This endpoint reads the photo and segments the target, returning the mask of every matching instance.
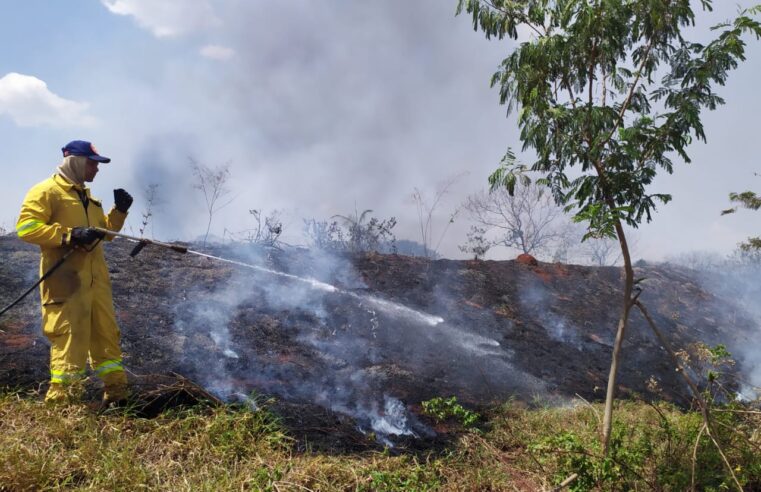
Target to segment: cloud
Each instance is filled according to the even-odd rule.
[[[50,91],[44,81],[32,76],[11,72],[0,78],[0,114],[6,114],[20,127],[31,127],[45,125],[55,127],[69,127],[73,126],[88,127],[96,125],[96,119],[87,113],[90,104],[65,99]]]
[[[153,35],[159,38],[166,38],[179,37],[186,34],[216,26],[220,24],[220,20],[215,14],[213,8],[207,0],[101,0],[104,6],[115,14],[133,17],[139,26],[152,32]]]
[[[235,51],[231,48],[225,46],[217,45],[207,45],[202,47],[199,51],[201,55],[207,58],[216,60],[225,61],[231,59],[235,55]]]

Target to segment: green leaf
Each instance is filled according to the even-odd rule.
[[[731,72],[745,60],[747,39],[761,38],[760,5],[743,11],[733,19],[717,24],[710,37],[697,42],[688,39],[701,30],[691,27],[709,16],[703,13],[698,20],[693,7],[711,11],[710,0],[666,2],[647,0],[458,0],[457,11],[470,13],[474,28],[489,38],[518,37],[518,32],[531,32],[529,39],[507,45],[509,50],[491,80],[509,113],[515,109],[522,148],[534,161],[519,165],[510,149],[488,181],[493,189],[503,186],[512,195],[516,185],[528,183],[527,171],[540,173],[537,183],[548,188],[557,202],[575,213],[576,221],[589,223],[586,237],[613,237],[623,224],[634,227],[651,220],[658,205],[670,202],[669,194],[652,194],[649,189],[659,172],[672,173],[676,161],[690,162],[691,141],[708,139],[701,116],[726,102],[717,91],[725,85]],[[731,199],[750,209],[761,207],[758,195],[738,194]]]

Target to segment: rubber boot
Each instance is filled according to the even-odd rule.
[[[84,385],[83,381],[75,381],[77,382],[65,383],[52,383],[51,382],[45,397],[45,402],[52,404],[70,404],[80,402],[84,393]]]
[[[129,396],[129,389],[125,373],[122,371],[117,371],[104,375],[102,378],[104,386],[103,402],[104,406],[124,406],[126,403]]]

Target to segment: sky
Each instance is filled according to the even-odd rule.
[[[418,213],[412,194],[417,188],[429,204],[443,183],[453,183],[433,214],[431,238],[445,257],[465,258],[459,250],[471,223],[462,213],[447,227],[450,215],[468,195],[487,187],[487,179],[508,147],[520,149],[516,120],[499,103],[498,91],[488,86],[491,75],[515,42],[487,40],[473,30],[468,15],[455,16],[456,0],[313,1],[303,0],[3,0],[4,27],[0,32],[0,153],[5,177],[0,181],[0,227],[12,230],[26,190],[55,172],[63,145],[73,139],[91,140],[103,155],[111,157],[92,185],[93,194],[111,205],[113,188],[126,188],[136,199],[125,233],[138,232],[148,185],[157,184],[161,204],[151,219],[150,234],[157,239],[190,239],[204,234],[208,222],[201,193],[194,189],[190,158],[206,166],[230,165],[230,203],[213,216],[212,235],[243,231],[254,226],[249,210],[280,211],[286,242],[303,245],[303,218],[323,220],[371,208],[377,218],[397,217],[396,238],[421,241]],[[708,143],[691,146],[692,164],[677,163],[675,174],[658,177],[651,190],[674,195],[637,234],[635,257],[657,260],[695,250],[729,254],[740,240],[760,233],[761,215],[746,211],[720,218],[731,191],[761,190],[757,118],[761,108],[756,81],[761,79],[761,45],[749,40],[748,57],[720,92],[728,104],[704,116]],[[719,23],[753,2],[716,2],[714,14],[699,17],[700,26]],[[492,250],[492,259],[512,258],[515,252]]]

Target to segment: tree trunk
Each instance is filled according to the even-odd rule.
[[[621,221],[616,221],[616,230],[623,255],[625,276],[624,285],[623,308],[619,320],[613,350],[608,380],[601,436],[604,456],[608,453],[612,422],[613,403],[615,395],[617,373],[620,361],[622,345],[629,319],[629,314],[633,305],[632,298],[634,279],[631,258]]]
[[[207,240],[210,230],[210,228],[212,220],[212,213],[209,213],[209,219],[208,221],[206,233],[204,237],[203,244],[204,248],[206,245]]]

